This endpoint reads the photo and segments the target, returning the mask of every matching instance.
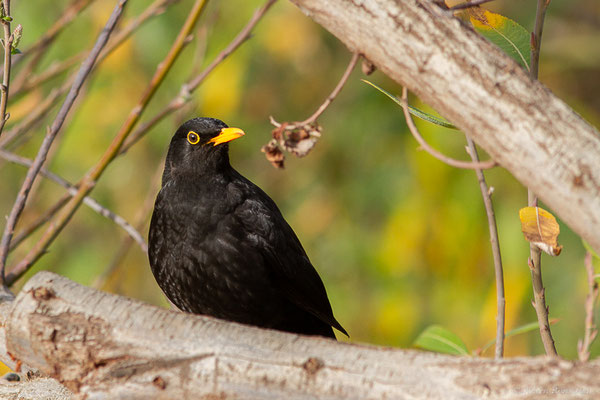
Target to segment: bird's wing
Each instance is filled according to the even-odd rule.
[[[246,238],[253,241],[261,253],[267,264],[271,267],[270,271],[274,283],[291,302],[311,313],[340,331],[347,335],[345,330],[334,317],[323,282],[311,263],[298,238],[284,218],[273,200],[259,188],[250,182],[244,179],[249,187],[244,191],[252,193],[237,208],[234,214],[251,237]]]

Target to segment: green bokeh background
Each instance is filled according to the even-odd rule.
[[[269,115],[280,121],[303,120],[330,94],[351,56],[339,41],[285,0],[278,1],[259,25],[252,39],[221,65],[194,94],[190,104],[156,126],[128,153],[111,164],[91,196],[134,224],[158,191],[159,178],[170,137],[180,123],[195,116],[212,116],[245,130],[247,136],[231,144],[232,165],[272,196],[301,240],[326,285],[337,318],[352,335],[348,340],[409,348],[418,334],[430,324],[439,324],[457,333],[473,351],[495,337],[495,286],[487,223],[475,173],[446,166],[422,151],[407,130],[399,107],[359,79],[364,77],[358,67],[339,96],[319,120],[323,128],[322,139],[307,157],[298,159],[288,154],[285,170],[274,170],[259,150],[270,138]],[[99,158],[142,93],[184,21],[193,1],[183,0],[142,27],[121,49],[109,57],[87,83],[55,144],[47,167],[75,183]],[[598,125],[600,118],[600,7],[596,0],[581,1],[553,0],[548,11],[543,40],[540,80],[591,123]],[[493,193],[505,271],[507,330],[535,320],[527,259],[528,245],[521,234],[518,210],[526,204],[526,189],[507,172],[499,168],[485,173]],[[126,233],[114,224],[83,205],[49,251],[17,286],[38,270],[49,269],[88,286],[112,264]],[[563,357],[576,358],[577,340],[583,335],[586,283],[581,240],[560,220],[563,252],[559,258],[543,257],[543,274],[551,317],[560,320],[552,327],[558,351]],[[208,63],[237,34],[261,1],[211,1],[196,30],[196,40],[189,44],[141,119],[145,122],[178,94],[181,84]],[[167,305],[150,272],[146,255],[134,244],[101,289],[163,306]],[[61,34],[36,71],[90,47],[116,2],[97,0]],[[23,24],[22,49],[35,41],[59,16],[67,1],[42,1],[13,3],[13,22]],[[464,135],[417,120],[421,132],[433,146],[454,157],[466,159]],[[38,180],[19,226],[23,227],[51,205],[65,192],[53,182]],[[0,214],[8,214],[27,170],[0,160]],[[9,104],[9,129],[68,75],[62,75]],[[532,30],[536,3],[498,1],[488,6]],[[507,356],[543,354],[543,348],[536,332],[507,339]],[[33,159],[50,118],[31,131],[32,138],[14,151]],[[393,93],[400,93],[400,87],[377,71],[369,79]],[[39,232],[11,255],[9,265],[21,259],[39,236]],[[138,15],[150,2],[130,0],[125,19]],[[434,113],[416,98],[410,99],[413,105]],[[149,219],[147,215],[142,233],[146,236]],[[597,344],[592,347],[592,357],[600,351]]]

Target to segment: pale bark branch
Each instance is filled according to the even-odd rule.
[[[466,133],[496,161],[539,196],[566,223],[596,250],[600,252],[600,168],[596,168],[600,157],[600,133],[539,82],[531,79],[523,69],[500,50],[463,24],[450,13],[427,1],[409,0],[292,0],[301,10],[336,36],[353,52],[361,53],[380,70],[399,83],[407,87]]]
[[[14,301],[5,303],[0,312],[5,312],[0,334],[5,333],[7,349],[1,349],[0,358],[7,358],[6,350],[18,356],[23,363],[57,379],[76,394],[77,398],[126,399],[196,399],[200,398],[289,399],[424,399],[441,398],[540,399],[557,392],[563,398],[594,398],[600,395],[600,382],[597,378],[598,362],[584,363],[550,359],[545,357],[496,360],[472,357],[458,357],[415,351],[337,342],[329,339],[291,334],[225,322],[213,318],[162,309],[118,296],[96,291],[49,272],[41,272],[30,279]]]

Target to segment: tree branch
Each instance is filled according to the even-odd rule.
[[[165,8],[180,0],[155,0],[152,4],[147,7],[142,13],[127,23],[127,25],[113,34],[111,40],[106,45],[98,57],[94,68],[103,61],[141,26],[151,18],[164,12]],[[30,129],[47,114],[55,103],[55,101],[67,91],[73,83],[74,75],[72,75],[59,88],[52,91],[49,96],[43,99],[41,103],[34,107],[34,111],[26,116],[26,118],[0,138],[0,147],[6,148],[8,142],[21,135]],[[39,76],[30,78],[38,84],[43,82],[43,79],[49,79],[56,70],[60,70],[72,62],[76,63],[85,59],[86,52],[84,51],[53,67],[51,67]],[[25,87],[30,88],[31,82],[25,82]]]
[[[1,135],[5,124],[9,116],[6,112],[8,99],[11,67],[12,44],[14,39],[11,31],[10,18],[10,0],[2,0],[0,7],[2,19],[0,21],[3,27],[4,35],[3,45],[4,61],[3,68],[2,85],[0,88],[0,135]],[[0,252],[0,266],[2,266],[1,251]]]
[[[503,270],[497,227],[494,209],[491,197],[491,192],[486,182],[484,172],[480,169],[475,170],[480,187],[488,221],[489,233],[494,263],[496,287],[497,309],[497,315],[496,317],[497,325],[495,347],[495,358],[499,359],[503,357],[504,350],[505,328],[505,296]],[[468,152],[474,162],[478,162],[479,158],[476,146],[472,139],[466,136],[468,147]]]
[[[294,130],[315,123],[319,116],[322,114],[338,95],[346,83],[360,57],[359,53],[354,53],[345,70],[342,76],[333,90],[330,94],[314,113],[309,117],[303,121],[285,125],[285,130]],[[270,121],[276,128],[280,128],[283,125],[279,123],[271,116]]]
[[[96,164],[78,183],[78,191],[63,208],[28,254],[15,266],[5,280],[11,285],[19,277],[38,259],[43,255],[48,247],[68,222],[83,200],[92,189],[104,171],[113,159],[119,154],[122,144],[137,122],[144,110],[187,42],[187,39],[204,8],[206,0],[196,0],[186,20],[165,59],[159,64],[153,77],[138,103],[130,112],[125,122],[111,144]]]
[[[126,152],[132,146],[154,126],[164,118],[185,105],[189,100],[191,93],[193,93],[213,70],[244,43],[251,37],[252,31],[265,14],[277,0],[267,0],[262,7],[256,10],[251,18],[238,34],[213,60],[203,71],[182,85],[179,95],[172,100],[168,105],[162,108],[160,112],[142,124],[129,136],[122,149],[121,154]]]
[[[468,135],[497,162],[533,191],[594,249],[600,252],[600,169],[596,168],[600,155],[600,133],[540,83],[531,79],[521,67],[499,49],[447,12],[430,2],[413,0],[292,0],[302,11],[339,38],[351,51],[362,54],[381,71],[400,84],[407,87]]]
[[[453,167],[467,169],[487,169],[495,167],[497,164],[494,160],[490,160],[482,162],[471,162],[458,160],[448,157],[434,149],[424,140],[413,121],[408,107],[407,98],[407,91],[406,87],[403,87],[401,101],[404,114],[408,127],[411,133],[424,150],[437,159]]]
[[[143,252],[147,252],[148,247],[143,237],[136,228],[135,228],[122,217],[103,206],[91,197],[85,197],[83,202],[90,208],[102,216],[110,220],[127,232],[128,235],[139,245]],[[40,171],[40,175],[58,184],[66,189],[70,196],[77,194],[77,188],[68,181],[53,173],[43,168]],[[28,159],[5,151],[0,149],[0,157],[19,165],[29,167],[32,165],[32,161]],[[13,249],[12,245],[9,249]]]
[[[590,356],[590,347],[599,332],[595,324],[594,310],[599,294],[599,288],[595,278],[594,269],[592,259],[592,253],[588,251],[585,257],[584,264],[586,269],[588,288],[588,293],[586,297],[585,308],[585,331],[583,340],[579,340],[578,345],[578,356],[581,361],[588,361]]]
[[[100,52],[108,40],[111,33],[119,19],[128,0],[119,0],[104,28],[100,34],[90,54],[79,70],[72,86],[51,127],[49,128],[36,157],[32,165],[29,169],[27,175],[8,218],[0,244],[0,283],[5,286],[5,268],[8,251],[14,228],[25,205],[31,187],[45,160],[54,139],[58,133],[84,82],[91,70]]]
[[[540,393],[557,393],[571,399],[588,399],[600,396],[600,382],[597,378],[599,362],[583,363],[548,359],[544,357],[495,360],[473,357],[459,357],[416,351],[337,342],[329,339],[291,334],[232,323],[208,317],[161,309],[129,299],[89,289],[52,273],[40,272],[30,279],[14,301],[4,308],[6,317],[0,331],[6,333],[6,348],[24,363],[59,380],[80,398],[141,399],[159,398],[172,399],[200,398],[323,399],[447,399],[482,398],[511,399],[540,398]],[[5,351],[0,351],[0,357],[7,358]]]
[[[541,267],[541,249],[530,242],[530,256],[528,264],[531,270],[532,282],[534,294],[534,300],[533,304],[537,314],[541,338],[547,355],[557,356],[557,353],[552,335],[548,317],[548,308],[545,301],[545,290],[543,286]],[[532,79],[537,79],[539,68],[539,58],[541,45],[541,41],[545,12],[550,0],[538,0],[536,14],[534,33],[532,35],[532,42],[529,73]],[[532,189],[528,187],[528,206],[533,207],[538,207],[538,198]]]

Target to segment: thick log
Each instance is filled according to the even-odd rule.
[[[600,251],[600,133],[590,125],[540,83],[535,81],[510,58],[447,12],[427,0],[291,0],[311,18],[335,35],[354,52],[359,52],[395,81],[406,86],[465,132],[520,181],[531,189],[596,250]]]
[[[600,365],[596,362],[586,364],[539,357],[502,360],[448,356],[431,353],[337,342],[327,339],[276,332],[158,308],[129,299],[93,290],[49,272],[40,272],[29,280],[12,305],[5,325],[8,350],[26,363],[59,380],[81,399],[227,399],[231,398],[282,399],[433,399],[495,398],[542,399],[553,393],[561,394],[561,398],[590,398],[600,396]]]

